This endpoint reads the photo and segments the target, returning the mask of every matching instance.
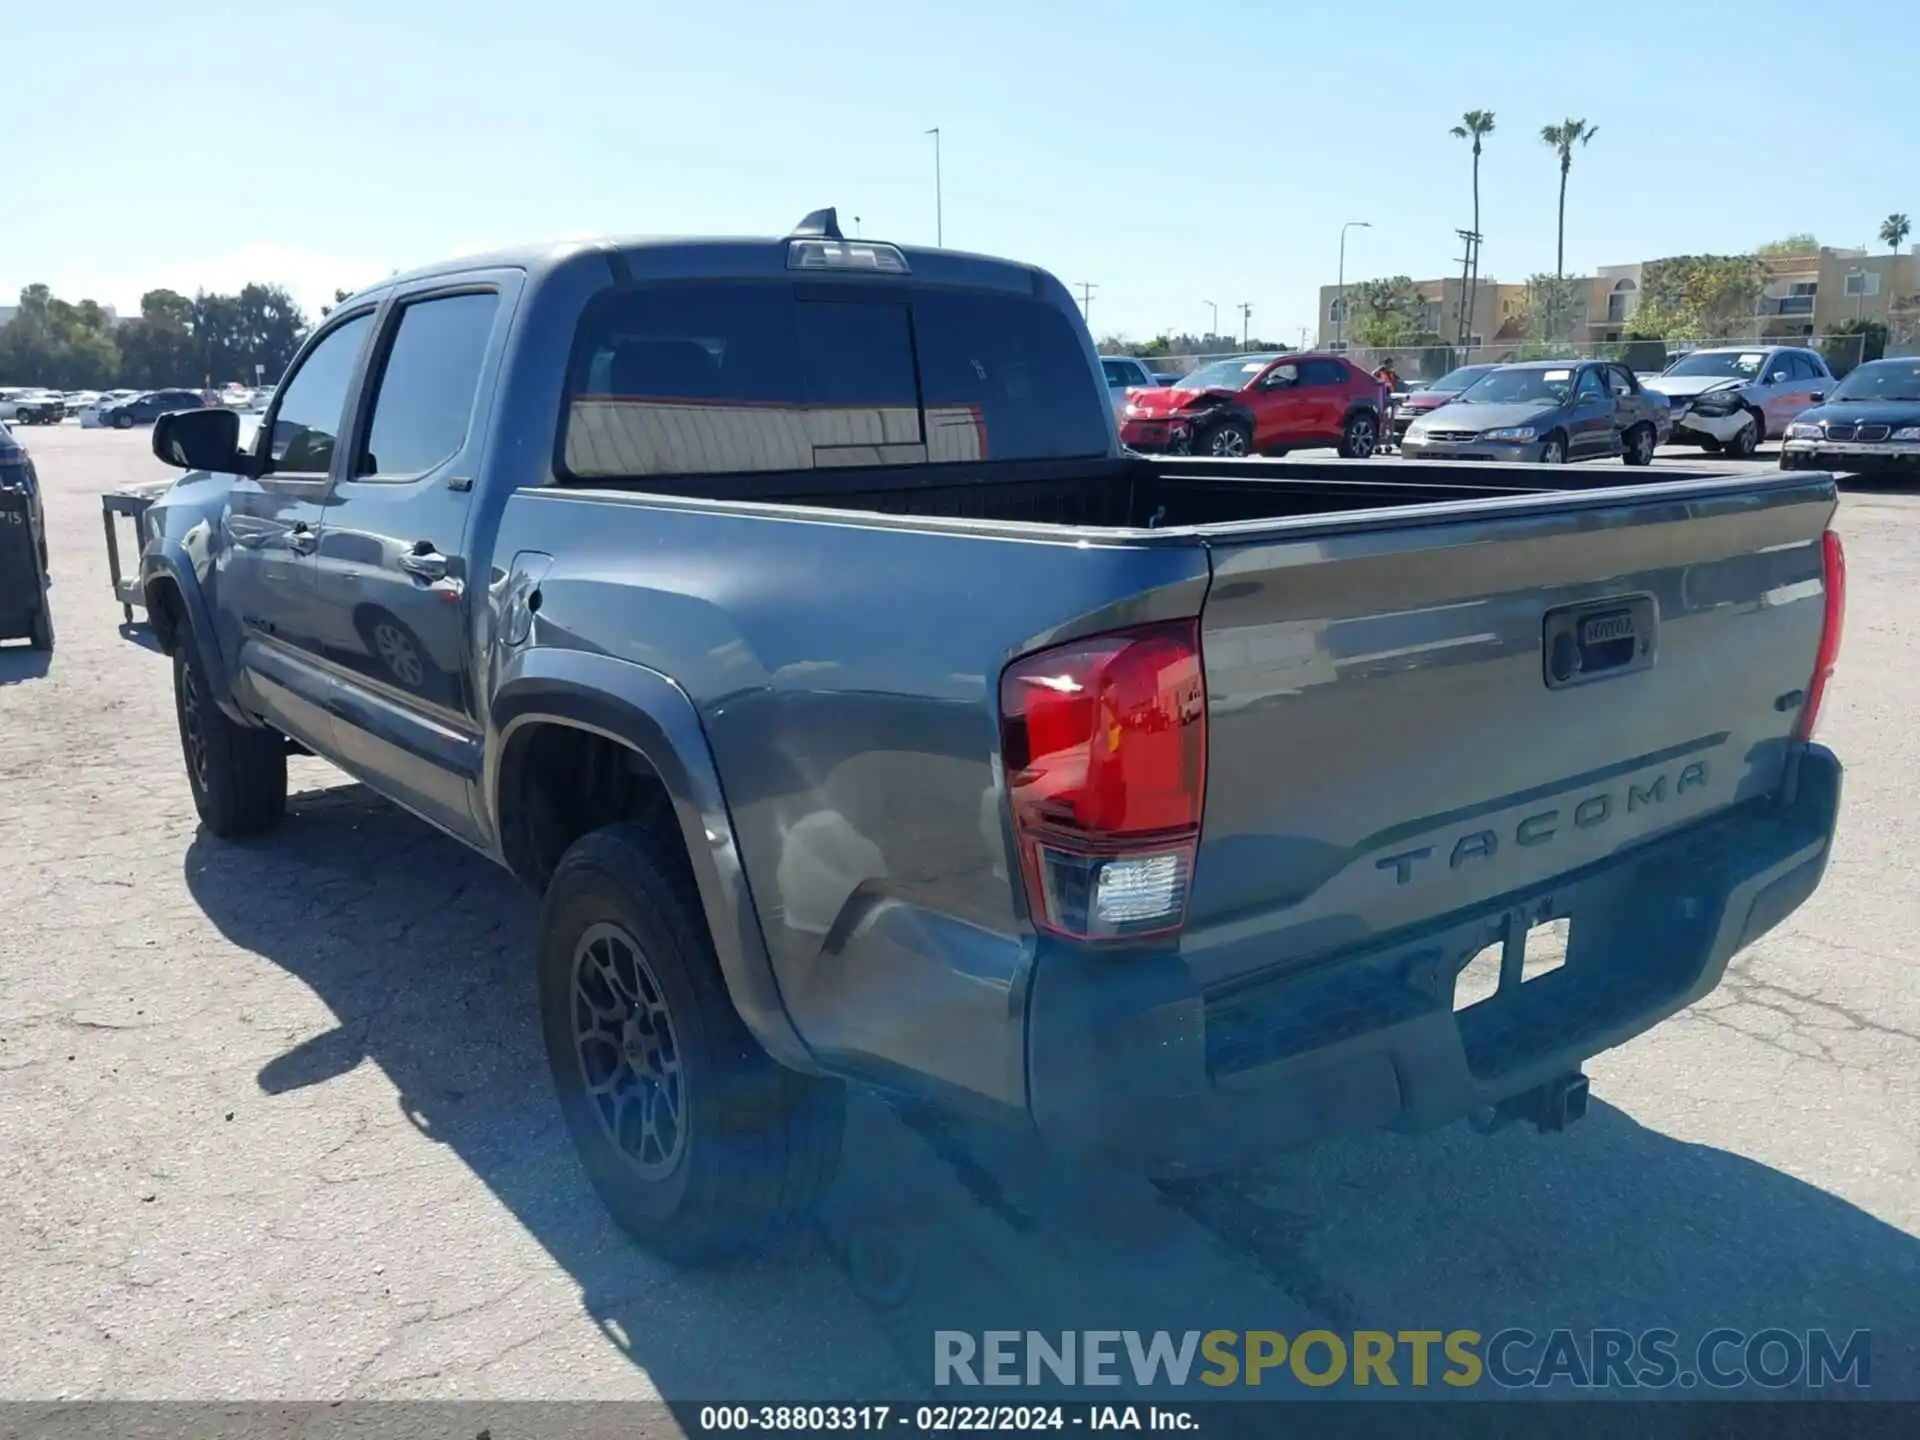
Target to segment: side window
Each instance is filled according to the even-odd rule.
[[[1582,370],[1577,383],[1576,396],[1581,399],[1601,399],[1607,397],[1607,390],[1601,379],[1598,371],[1591,367]]]
[[[466,440],[477,393],[480,373],[499,300],[495,292],[478,292],[414,301],[403,306],[375,390],[371,422],[354,473],[361,476],[413,477],[429,471],[456,455]]]
[[[1637,393],[1638,387],[1632,376],[1621,366],[1609,366],[1606,375],[1613,394],[1622,398],[1630,397]]]
[[[1341,386],[1347,384],[1347,369],[1338,362],[1326,359],[1310,359],[1300,363],[1300,384],[1302,388]]]
[[[1261,379],[1262,388],[1280,389],[1296,387],[1302,383],[1301,370],[1297,364],[1290,362],[1276,365]]]
[[[321,340],[278,393],[278,405],[268,451],[273,470],[280,473],[326,474],[329,470],[353,372],[370,326],[371,314],[362,314],[342,323]]]
[[[1138,385],[1144,382],[1132,367],[1122,361],[1103,361],[1103,368],[1107,382],[1110,387],[1122,387]]]
[[[1812,381],[1820,380],[1825,378],[1818,364],[1806,353],[1796,353],[1791,357],[1797,371],[1797,378]]]

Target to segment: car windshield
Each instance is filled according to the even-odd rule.
[[[1759,375],[1766,359],[1765,351],[1715,351],[1690,354],[1673,363],[1663,374],[1669,377],[1708,377],[1752,379]]]
[[[1836,388],[1832,397],[1833,402],[1920,402],[1920,359],[1900,359],[1871,362],[1855,369]]]
[[[1467,366],[1456,368],[1425,387],[1428,392],[1442,394],[1458,394],[1465,391],[1477,381],[1490,373],[1492,366]]]
[[[1245,387],[1272,362],[1272,357],[1245,357],[1213,362],[1201,367],[1176,381],[1180,389],[1224,389],[1237,390]]]
[[[1470,385],[1459,397],[1459,403],[1496,404],[1530,402],[1563,402],[1570,396],[1574,382],[1574,369],[1569,366],[1557,368],[1518,368],[1494,370]]]

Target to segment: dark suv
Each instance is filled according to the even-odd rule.
[[[150,424],[162,414],[177,411],[205,408],[205,400],[199,391],[170,389],[148,392],[106,408],[100,413],[102,422],[115,428],[126,429],[141,424]]]

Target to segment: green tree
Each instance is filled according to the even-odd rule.
[[[1560,124],[1543,126],[1540,132],[1542,142],[1557,152],[1559,163],[1559,188],[1555,279],[1557,283],[1564,281],[1564,248],[1566,191],[1575,146],[1584,148],[1597,133],[1597,126],[1590,125],[1583,119],[1568,118]],[[1552,328],[1558,329],[1557,311],[1550,321]]]
[[[1647,263],[1642,270],[1641,300],[1633,322],[1640,333],[1668,338],[1700,341],[1724,339],[1749,326],[1767,281],[1764,262],[1756,255],[1682,255]]]
[[[1449,132],[1454,138],[1471,141],[1472,173],[1472,231],[1476,236],[1480,234],[1480,196],[1479,173],[1484,137],[1495,131],[1495,116],[1493,111],[1476,109],[1464,113],[1459,124],[1454,125]],[[1470,332],[1475,309],[1474,302],[1477,294],[1478,244],[1471,250],[1472,260],[1460,325],[1460,338],[1464,341]]]
[[[187,384],[194,376],[197,366],[193,329],[194,301],[165,288],[146,292],[141,298],[141,314],[123,324],[118,335],[122,357],[121,384],[147,389]]]
[[[1560,341],[1568,323],[1582,317],[1585,309],[1584,282],[1536,272],[1528,280],[1523,302],[1525,309],[1521,331],[1530,345],[1550,347]]]
[[[1813,233],[1801,232],[1784,237],[1756,247],[1755,253],[1762,258],[1773,259],[1805,255],[1817,255],[1821,248],[1820,243]]]
[[[1355,346],[1372,349],[1406,347],[1422,343],[1429,333],[1424,323],[1426,300],[1410,277],[1400,275],[1366,281],[1347,287],[1346,300],[1349,336]]]
[[[1897,252],[1905,242],[1912,229],[1909,217],[1903,212],[1896,212],[1888,216],[1879,227],[1878,236],[1891,250]]]
[[[90,299],[72,303],[56,297],[45,284],[31,284],[22,290],[17,314],[0,332],[0,373],[10,384],[29,383],[64,389],[109,385],[120,368],[120,358],[107,309]]]

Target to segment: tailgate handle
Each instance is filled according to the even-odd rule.
[[[1657,614],[1651,595],[1630,595],[1555,609],[1546,614],[1543,633],[1543,674],[1548,688],[1564,688],[1632,673],[1649,667],[1655,659]]]

